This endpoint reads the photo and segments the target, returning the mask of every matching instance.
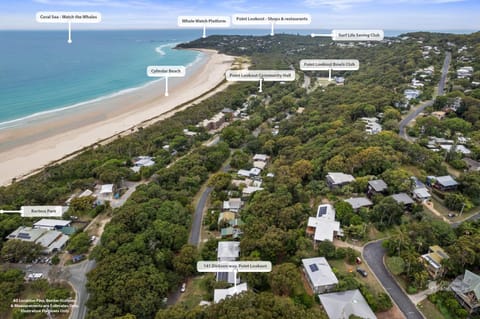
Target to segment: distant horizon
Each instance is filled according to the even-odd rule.
[[[62,29],[62,25],[54,24],[36,23],[35,16],[37,12],[48,11],[99,12],[102,16],[102,22],[94,25],[73,24],[74,29],[116,30],[147,29],[163,30],[177,28],[177,17],[182,15],[217,16],[230,16],[241,13],[281,13],[290,14],[307,13],[311,15],[311,23],[307,28],[324,29],[373,29],[396,30],[480,30],[480,20],[477,15],[480,10],[480,1],[474,0],[300,0],[293,3],[289,0],[265,0],[261,2],[254,0],[220,0],[214,1],[196,0],[47,0],[1,0],[0,5],[0,30]]]
[[[90,29],[73,29],[77,32],[120,31],[186,31],[201,30],[201,28],[114,28],[110,29],[100,28],[96,29],[92,28]],[[441,33],[464,34],[468,34],[480,32],[480,29],[403,29],[381,29],[386,32],[404,32],[413,33],[418,32]],[[207,29],[207,33],[214,34],[218,31],[233,30],[246,31],[250,30],[255,31],[260,31],[264,30],[266,34],[270,32],[269,27],[254,27],[250,28],[232,27],[230,28],[217,28]],[[328,31],[336,29],[343,30],[347,30],[347,28],[284,28],[286,29],[277,28],[275,33],[279,34],[297,31]],[[0,32],[18,31],[39,32],[63,32],[68,29],[64,26],[63,28],[47,29],[0,29]],[[359,28],[349,28],[354,30]]]

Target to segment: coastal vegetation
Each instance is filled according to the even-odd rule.
[[[298,286],[300,259],[318,256],[353,264],[358,254],[351,248],[336,248],[329,242],[313,248],[312,241],[305,233],[307,218],[312,216],[318,204],[326,200],[334,204],[347,240],[366,241],[379,231],[386,231],[390,236],[384,244],[389,256],[394,257],[396,271],[414,289],[424,288],[429,277],[418,258],[431,245],[443,245],[451,257],[446,265],[449,278],[461,274],[465,268],[479,268],[478,223],[464,223],[456,229],[426,213],[422,205],[414,204],[409,212],[388,195],[411,190],[411,175],[423,180],[430,175],[440,176],[448,173],[443,154],[435,153],[417,143],[408,142],[397,134],[401,112],[394,107],[403,100],[402,94],[415,70],[434,65],[436,70],[431,83],[426,85],[422,98],[430,98],[443,60],[443,54],[425,62],[419,50],[419,39],[446,51],[448,41],[474,41],[478,35],[458,36],[415,33],[405,40],[396,39],[371,46],[342,47],[325,40],[289,35],[262,37],[214,36],[179,46],[210,48],[229,54],[250,56],[253,69],[297,68],[300,58],[353,58],[361,60],[360,71],[340,73],[346,77],[346,86],[327,85],[309,91],[302,84],[305,76],[316,77],[319,73],[308,74],[298,71],[299,79],[293,83],[265,83],[263,94],[257,93],[257,83],[232,85],[224,91],[166,120],[120,138],[109,144],[92,146],[73,159],[46,169],[37,175],[0,189],[0,208],[10,209],[29,204],[62,204],[72,192],[92,187],[96,183],[114,183],[120,186],[126,180],[145,180],[122,207],[113,210],[113,217],[90,257],[96,259],[98,265],[88,275],[88,318],[232,318],[258,317],[281,318],[327,318],[303,287]],[[263,190],[252,195],[241,212],[243,236],[240,241],[241,260],[271,260],[275,271],[268,275],[245,275],[246,281],[256,292],[247,292],[208,307],[176,305],[167,309],[164,298],[188,277],[196,274],[196,260],[215,259],[216,241],[211,239],[199,250],[187,244],[193,209],[192,200],[206,182],[213,187],[212,206],[224,199],[225,191],[239,191],[230,188],[233,172],[218,172],[227,161],[233,169],[247,168],[254,153],[264,153],[272,157],[267,171],[274,175],[264,177]],[[247,102],[249,119],[232,123],[220,133],[220,143],[208,147],[201,144],[211,136],[205,129],[194,125],[225,108],[238,109]],[[385,292],[376,290],[353,275],[338,271],[339,291],[359,288],[374,311],[387,310],[393,305]],[[480,179],[478,173],[464,173],[458,179],[461,184],[458,192],[445,197],[446,205],[458,210],[458,203],[468,200],[476,206],[479,202]],[[437,128],[429,117],[419,120],[427,130],[439,129],[462,133],[475,139],[474,124],[461,111]],[[356,211],[342,199],[365,195],[368,181],[375,178],[384,179],[389,186],[386,193],[372,196],[373,207]],[[324,177],[331,170],[355,175],[356,181],[342,188],[330,189]],[[155,158],[156,165],[136,173],[129,169],[132,157],[146,154]],[[384,114],[380,121],[384,129],[378,134],[367,134],[361,118]],[[0,234],[5,236],[23,222],[16,216],[0,216]],[[69,244],[78,249],[83,249],[85,238],[79,236]],[[79,201],[73,203],[74,211],[88,210],[88,205]],[[185,137],[184,128],[198,132],[195,137]],[[213,231],[216,222],[214,218],[207,223]],[[18,293],[18,287],[14,285],[11,295]],[[471,108],[477,103],[473,92]],[[276,125],[279,134],[271,134]]]

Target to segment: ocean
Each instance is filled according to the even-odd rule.
[[[176,30],[106,31],[84,31],[74,30],[72,34],[73,44],[67,44],[67,31],[0,31],[0,40],[2,48],[0,52],[0,129],[15,126],[21,121],[49,112],[61,111],[66,108],[79,107],[90,101],[104,98],[137,88],[157,79],[146,77],[146,66],[151,65],[179,65],[190,66],[201,59],[202,52],[171,49],[178,43],[189,41],[200,37],[202,31],[198,29],[178,29]],[[220,30],[207,30],[207,34],[237,34],[266,35],[271,30],[267,29],[241,30],[236,29]],[[313,30],[286,30],[278,29],[276,33],[310,34]],[[401,31],[385,31],[386,36],[399,35]],[[317,32],[329,30],[315,30]]]

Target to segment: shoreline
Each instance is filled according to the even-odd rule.
[[[164,96],[164,81],[160,80],[153,81],[144,86],[130,92],[99,101],[95,101],[83,107],[50,114],[36,121],[8,129],[0,130],[0,186],[10,185],[13,179],[20,180],[36,173],[47,166],[64,161],[76,155],[88,146],[99,143],[103,144],[107,143],[116,136],[130,134],[139,126],[144,127],[173,115],[177,111],[184,109],[204,99],[220,90],[225,79],[224,74],[232,65],[234,57],[220,54],[213,50],[195,49],[202,52],[205,56],[202,60],[188,68],[186,77],[181,79],[169,78],[169,97]]]

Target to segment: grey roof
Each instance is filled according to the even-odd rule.
[[[387,185],[383,180],[379,179],[380,180],[372,180],[367,183],[371,186],[373,190],[377,192],[381,192],[387,189],[388,186]]]
[[[398,193],[400,194],[395,194],[391,196],[397,203],[406,205],[415,203],[414,202],[413,199],[405,193]]]
[[[348,319],[352,315],[354,315],[366,319],[375,319],[377,318],[361,293],[358,289],[341,292],[324,294],[319,295],[319,298],[330,319]]]
[[[430,198],[431,196],[427,188],[423,187],[419,188],[416,188],[413,192],[414,196],[420,199],[426,198]]]
[[[449,175],[444,176],[436,177],[436,182],[441,185],[445,187],[456,186],[459,184]]]
[[[364,197],[354,197],[356,198],[351,198],[344,200],[346,202],[350,204],[354,210],[364,207],[372,206],[373,204],[368,198]]]
[[[338,280],[332,270],[326,259],[323,257],[318,257],[314,258],[302,259],[303,266],[306,272],[310,279],[310,281],[315,287],[332,285],[333,284],[338,284]]]
[[[58,239],[62,236],[64,236],[62,232],[58,231],[55,231],[51,230],[53,231],[48,231],[41,236],[36,242],[44,247],[49,247],[54,241]]]
[[[330,183],[334,185],[338,185],[352,182],[356,179],[352,176],[352,175],[339,172],[329,172],[326,177]]]
[[[480,297],[480,276],[466,269],[463,278],[461,276],[457,277],[451,285],[452,290],[458,293],[465,294],[469,292],[473,291],[478,300]]]
[[[42,236],[48,230],[44,229],[34,229],[30,227],[26,227],[20,226],[7,237],[7,239],[16,239],[24,241],[34,242]]]
[[[228,241],[219,241],[218,244],[217,256],[218,260],[234,260],[239,257],[240,246],[240,242]]]

